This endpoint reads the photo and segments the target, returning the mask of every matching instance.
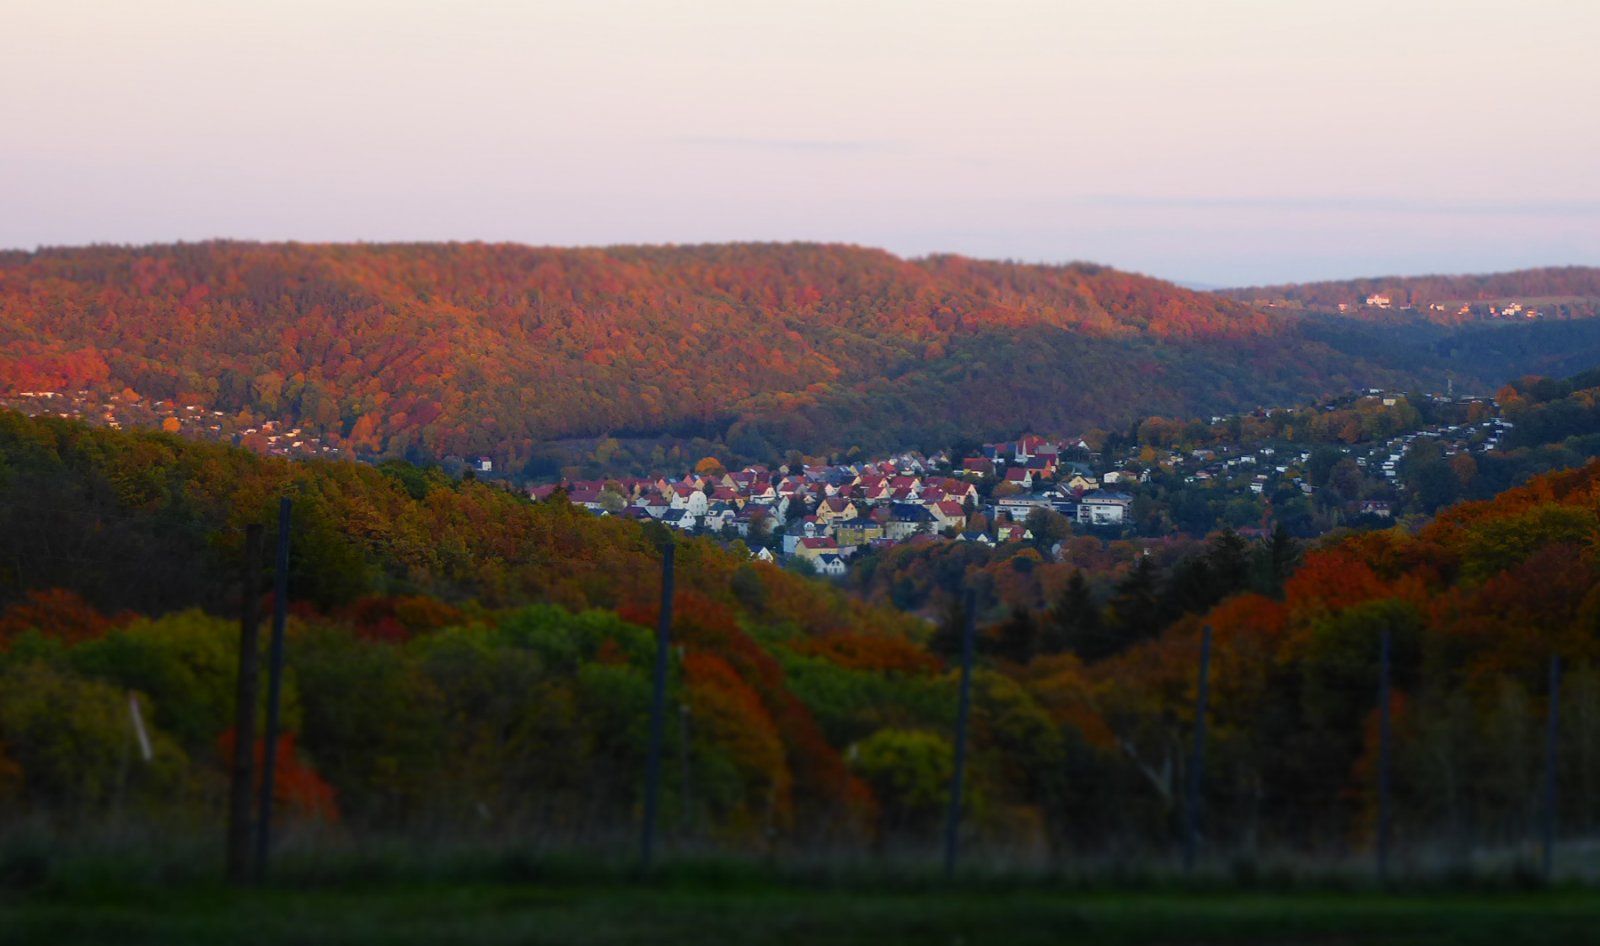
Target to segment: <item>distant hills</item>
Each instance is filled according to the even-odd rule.
[[[1225,297],[1250,303],[1288,305],[1323,311],[1339,311],[1340,304],[1347,307],[1346,311],[1413,308],[1424,319],[1444,324],[1456,324],[1501,314],[1487,311],[1515,304],[1517,310],[1507,317],[1526,317],[1530,310],[1548,318],[1587,318],[1600,311],[1600,267],[1571,266],[1542,268],[1480,275],[1383,276],[1345,280],[1217,290]],[[1388,300],[1380,305],[1366,305],[1367,300],[1377,297]]]
[[[320,245],[216,242],[132,248],[94,247],[0,254],[0,390],[131,388],[139,394],[292,422],[363,453],[400,456],[488,455],[517,473],[551,440],[674,437],[743,458],[940,446],[968,438],[1116,426],[1150,414],[1193,416],[1302,400],[1355,387],[1441,386],[1448,370],[1462,386],[1495,386],[1553,348],[1570,354],[1571,338],[1523,351],[1494,345],[1463,350],[1441,330],[1424,332],[1248,305],[1249,291],[1205,293],[1095,265],[1021,265],[943,256],[906,260],[881,251],[841,245],[770,244],[554,249],[482,244]],[[1554,269],[1549,293],[1588,287],[1578,273]]]

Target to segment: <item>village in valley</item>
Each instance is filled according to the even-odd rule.
[[[1510,425],[1491,398],[1396,394],[1375,389],[1298,408],[1269,408],[1197,422],[1149,418],[1122,435],[1100,431],[1073,437],[1025,436],[957,451],[911,452],[865,461],[734,465],[708,455],[687,472],[639,477],[609,476],[526,485],[487,458],[446,458],[445,469],[522,490],[537,502],[559,497],[596,515],[655,522],[668,528],[740,542],[753,556],[826,576],[841,576],[861,553],[909,542],[1033,543],[1043,555],[1059,554],[1060,539],[1075,532],[1111,537],[1201,535],[1222,527],[1247,535],[1264,535],[1279,524],[1304,537],[1347,525],[1380,526],[1408,512],[1427,512],[1453,494],[1427,499],[1426,476],[1407,476],[1408,460],[1420,455],[1467,481],[1478,456],[1498,449]],[[70,417],[113,428],[156,428],[179,435],[243,446],[262,454],[296,458],[350,457],[335,437],[323,438],[281,421],[257,419],[122,391],[108,395],[82,392],[25,392],[0,399],[0,406],[33,415]]]
[[[1409,457],[1469,478],[1474,458],[1499,449],[1509,427],[1490,398],[1423,395],[1432,424],[1404,396],[1375,389],[1300,409],[1260,409],[1247,415],[1211,418],[1209,424],[1148,420],[1127,436],[1051,438],[1034,435],[983,445],[969,455],[912,452],[860,462],[745,466],[730,470],[712,456],[681,475],[564,480],[528,488],[535,501],[567,501],[595,514],[657,522],[669,528],[741,541],[755,557],[839,577],[860,554],[909,542],[1032,543],[1047,555],[1059,556],[1062,538],[1077,531],[1106,536],[1202,535],[1219,527],[1263,537],[1277,524],[1292,524],[1294,534],[1311,535],[1342,525],[1383,526],[1408,511],[1431,511],[1423,476],[1407,476]],[[1364,425],[1352,430],[1346,417],[1362,418]],[[1318,432],[1317,423],[1331,418],[1331,429]]]

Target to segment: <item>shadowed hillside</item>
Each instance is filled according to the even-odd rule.
[[[602,434],[700,436],[722,441],[743,457],[771,457],[792,449],[816,451],[922,446],[1028,429],[1075,430],[1124,423],[1146,413],[1192,416],[1369,385],[1416,383],[1423,368],[1416,355],[1379,344],[1349,352],[1337,331],[1309,334],[1301,321],[1160,281],[1090,265],[1030,266],[942,256],[908,261],[874,249],[810,244],[542,249],[513,245],[330,245],[209,243],[135,248],[98,247],[0,255],[0,390],[132,389],[139,394],[292,422],[364,453],[421,456],[488,453],[518,472],[540,441]]]

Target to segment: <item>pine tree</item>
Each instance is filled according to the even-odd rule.
[[[1136,643],[1156,636],[1161,626],[1155,567],[1147,556],[1141,556],[1129,574],[1118,584],[1108,605],[1107,616],[1111,632],[1112,653],[1119,652]],[[1085,654],[1085,659],[1094,659]]]
[[[1262,593],[1274,597],[1281,596],[1284,583],[1299,559],[1299,546],[1280,521],[1275,527],[1271,535],[1258,551],[1258,588]]]
[[[1005,621],[991,635],[985,636],[991,651],[998,656],[1022,664],[1030,662],[1039,650],[1039,628],[1032,615],[1024,608],[1018,606],[1013,608]]]
[[[1246,588],[1250,582],[1249,544],[1230,527],[1213,536],[1206,557],[1206,561],[1214,582],[1214,595],[1212,603]]]
[[[1068,583],[1046,615],[1043,623],[1040,648],[1043,653],[1071,652],[1086,660],[1095,659],[1114,650],[1113,642],[1108,639],[1104,621],[1081,570],[1075,570]]]

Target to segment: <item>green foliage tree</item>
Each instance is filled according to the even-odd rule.
[[[945,736],[918,730],[882,729],[856,745],[851,753],[851,766],[872,788],[882,807],[881,821],[888,831],[924,831],[933,825],[940,814],[953,768],[953,750]]]

